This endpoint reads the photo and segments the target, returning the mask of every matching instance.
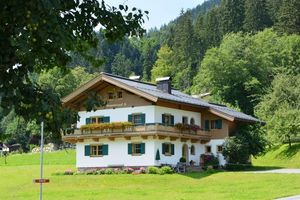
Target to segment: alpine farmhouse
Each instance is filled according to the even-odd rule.
[[[171,88],[170,78],[158,78],[156,84],[145,83],[135,79],[130,79],[105,73],[100,75],[77,89],[63,99],[63,105],[77,110],[80,117],[75,129],[63,135],[63,141],[76,144],[76,165],[79,170],[95,168],[118,167],[139,167],[158,166],[166,164],[175,166],[183,156],[188,164],[191,160],[197,166],[201,163],[200,155],[205,154],[213,154],[217,156],[221,165],[226,163],[222,154],[222,146],[226,137],[233,135],[236,128],[239,124],[256,123],[260,121],[253,117],[224,106],[208,103],[198,98],[193,97]],[[106,101],[106,105],[91,112],[85,111],[84,103],[88,96],[89,92],[96,92]]]

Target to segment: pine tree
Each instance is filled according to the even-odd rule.
[[[279,11],[278,19],[278,23],[276,25],[277,30],[279,30],[279,32],[291,34],[296,33],[296,34],[300,34],[300,1],[298,0],[283,0],[283,3]]]
[[[230,32],[237,32],[242,30],[243,23],[244,19],[244,0],[223,0],[221,6],[221,11],[222,21],[221,26],[222,24],[222,29],[223,35]]]
[[[256,1],[250,0],[245,0],[245,18],[243,27],[246,32],[255,32],[263,30],[263,29],[271,26],[272,24],[272,22],[268,13],[266,0],[254,0]]]

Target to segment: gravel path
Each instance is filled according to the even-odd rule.
[[[300,200],[300,195],[295,196],[287,197],[276,199],[274,200]]]

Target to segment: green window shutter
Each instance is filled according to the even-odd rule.
[[[91,122],[91,118],[86,118],[86,124],[90,124]]]
[[[222,129],[222,119],[219,119],[218,122],[218,128],[221,129]]]
[[[171,154],[174,155],[174,144],[171,144]]]
[[[144,113],[142,114],[141,115],[141,124],[145,124],[146,117]]]
[[[145,143],[141,143],[141,154],[145,154]]]
[[[209,127],[209,120],[205,120],[205,129],[207,132],[210,128]]]
[[[165,124],[165,114],[162,114],[162,124]]]
[[[84,155],[86,156],[90,156],[90,145],[85,145],[85,150]]]
[[[132,114],[131,114],[129,115],[128,116],[128,122],[132,122]]]
[[[128,145],[128,154],[132,154],[132,144],[130,142]]]
[[[104,117],[103,118],[103,122],[105,123],[109,123],[110,121],[110,117],[108,116]]]
[[[102,155],[108,155],[108,145],[106,144],[101,146],[102,150]]]
[[[171,115],[171,125],[174,125],[174,117],[175,116]]]
[[[165,154],[165,143],[162,143],[162,154]]]

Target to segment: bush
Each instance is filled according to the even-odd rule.
[[[181,157],[179,161],[180,162],[185,163],[186,162],[186,158],[182,157]]]
[[[100,175],[106,174],[105,173],[105,169],[99,169],[101,170],[97,170],[97,174]]]
[[[155,167],[149,167],[148,169],[148,173],[151,174],[159,174],[160,171],[159,168]]]
[[[134,172],[134,169],[132,168],[125,168],[124,171],[125,172],[128,174],[130,174]]]
[[[114,174],[114,173],[113,169],[109,168],[108,168],[106,169],[105,170],[105,174],[110,175],[110,174]]]
[[[174,173],[173,169],[169,166],[165,166],[159,169],[160,173],[158,174],[173,174]]]
[[[64,175],[73,175],[75,173],[71,170],[66,170],[64,173]]]

